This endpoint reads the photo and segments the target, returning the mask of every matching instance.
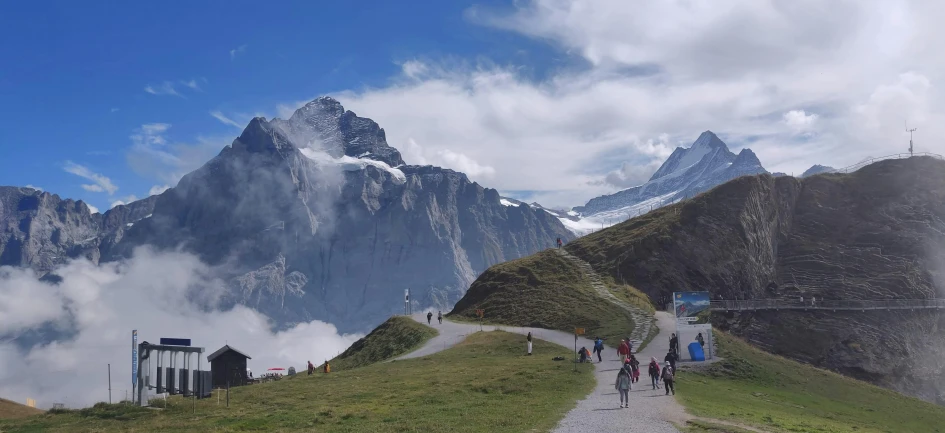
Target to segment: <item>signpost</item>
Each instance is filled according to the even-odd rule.
[[[682,331],[688,334],[699,333],[705,333],[708,337],[709,346],[708,351],[705,355],[707,360],[712,358],[712,329],[710,321],[710,296],[709,292],[673,292],[673,305],[676,321],[676,332],[677,336],[682,342]]]
[[[484,309],[477,309],[476,312],[480,322],[480,331],[483,331],[482,321],[484,316]]]
[[[137,330],[132,330],[132,373],[133,395],[132,399],[134,400],[134,392],[136,388],[138,372],[138,359]]]
[[[577,351],[576,347],[578,338],[578,335],[582,335],[586,332],[584,328],[575,328],[574,335],[574,371],[576,371],[577,357]]]
[[[405,315],[409,315],[409,288],[407,289],[405,289]]]

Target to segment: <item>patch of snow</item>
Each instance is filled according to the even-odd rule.
[[[127,226],[125,227],[131,227],[135,224],[133,222],[132,223],[128,223],[124,224]]]
[[[653,209],[659,208],[662,205],[670,204],[670,200],[675,196],[681,192],[681,190],[676,190],[665,194],[647,199],[635,204],[611,210],[601,212],[593,215],[587,218],[602,223],[612,225],[646,213]]]
[[[397,183],[402,184],[406,182],[406,175],[399,169],[393,168],[384,162],[370,159],[365,159],[357,158],[345,155],[339,158],[334,158],[325,152],[308,148],[301,148],[300,151],[303,155],[319,164],[331,164],[338,165],[342,170],[349,171],[359,171],[364,169],[370,165],[387,172],[395,179]]]
[[[572,210],[571,210],[566,213],[570,216],[573,216],[576,217],[581,215],[579,213]]]
[[[145,216],[142,219],[150,218],[152,215],[153,214],[149,214]]]
[[[500,198],[500,204],[501,204],[505,206],[519,206],[519,205],[504,198]]]
[[[600,222],[590,219],[581,219],[577,221],[571,220],[572,219],[558,217],[559,220],[566,228],[577,236],[583,236],[589,234],[602,228],[602,226]],[[604,227],[608,227],[614,224],[605,224]]]

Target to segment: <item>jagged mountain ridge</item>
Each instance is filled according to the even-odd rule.
[[[151,213],[156,200],[155,196],[124,205],[117,206],[104,213],[92,213],[84,202],[61,198],[55,194],[30,188],[0,186],[0,265],[21,266],[30,267],[42,275],[73,258],[83,257],[97,263],[103,254],[108,255],[111,249],[122,239],[124,232],[136,222],[148,217]]]
[[[645,184],[591,199],[587,204],[572,209],[583,217],[607,224],[623,221],[644,211],[677,201],[686,197],[691,197],[740,176],[767,173],[754,153],[749,149],[744,149],[737,154],[732,153],[721,139],[710,131],[704,131],[689,148],[678,147]]]
[[[459,299],[478,274],[494,264],[551,247],[558,236],[567,240],[572,236],[552,214],[526,206],[503,206],[497,191],[480,186],[461,173],[440,167],[403,165],[399,151],[387,145],[384,131],[375,122],[346,110],[332,98],[319,98],[300,108],[288,120],[254,118],[237,139],[204,166],[184,176],[176,186],[155,197],[146,217],[134,220],[134,212],[116,208],[98,224],[93,221],[79,225],[89,234],[117,233],[110,242],[93,252],[104,260],[116,260],[131,255],[137,245],[151,245],[161,249],[184,248],[210,264],[231,284],[226,303],[249,305],[274,318],[280,327],[317,318],[335,324],[341,332],[365,331],[403,308],[403,290],[410,287],[415,308],[436,307],[446,309]],[[12,265],[30,265],[22,261],[10,260]],[[59,219],[61,214],[51,213],[49,219]],[[0,211],[2,219],[15,219]]]

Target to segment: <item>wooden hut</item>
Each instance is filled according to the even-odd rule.
[[[214,388],[226,388],[229,381],[229,387],[244,385],[248,383],[247,370],[247,360],[252,358],[227,344],[208,356],[208,361],[210,362],[212,375],[212,384]]]

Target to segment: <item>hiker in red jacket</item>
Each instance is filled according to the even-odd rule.
[[[620,344],[617,350],[620,357],[621,365],[625,363],[630,353],[628,342],[624,339],[622,339]]]

